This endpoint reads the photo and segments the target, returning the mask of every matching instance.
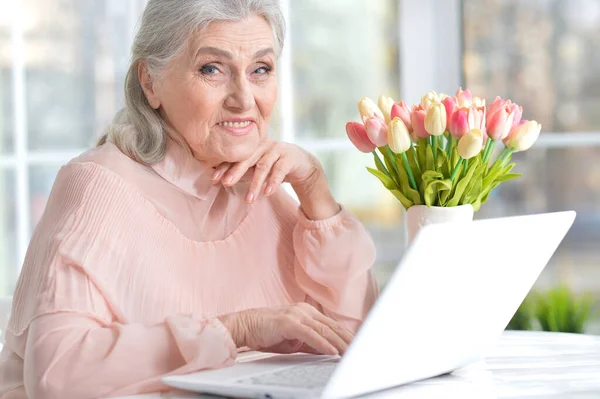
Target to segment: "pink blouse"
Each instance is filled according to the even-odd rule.
[[[220,323],[217,316],[250,308],[277,306],[307,301],[352,330],[356,330],[379,294],[371,272],[376,250],[365,228],[346,209],[326,220],[308,221],[296,202],[283,191],[248,206],[244,201],[248,183],[243,182],[230,189],[212,183],[212,170],[170,142],[164,161],[150,168],[133,161],[110,143],[91,150],[68,163],[59,171],[44,214],[34,233],[15,292],[13,308],[0,361],[0,398],[91,398],[137,394],[167,390],[160,377],[231,365],[238,352],[227,329]]]

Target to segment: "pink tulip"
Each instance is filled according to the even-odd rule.
[[[475,124],[473,122],[469,123],[469,113],[467,108],[457,108],[452,114],[450,118],[448,128],[451,134],[455,139],[459,139],[471,130],[471,126]],[[473,116],[471,113],[471,120],[473,120]]]
[[[346,131],[348,136],[350,140],[355,146],[359,151],[366,153],[370,153],[374,151],[376,147],[374,143],[371,142],[367,134],[365,127],[361,123],[357,122],[348,122],[346,125]]]
[[[490,108],[490,111],[487,116],[486,127],[489,137],[493,140],[502,140],[507,136],[511,129],[513,124],[514,115],[511,109],[507,105],[493,106],[496,104],[505,104],[505,102],[498,97],[496,99]]]
[[[501,97],[497,96],[496,97],[492,103],[489,107],[487,111],[487,118],[489,121],[489,118],[506,105],[506,101],[501,98]]]
[[[512,103],[509,99],[506,103],[506,107],[510,108],[510,109],[514,116],[513,119],[512,128],[516,127],[520,122],[522,117],[522,113],[523,109],[522,106],[515,104],[517,103]]]
[[[425,128],[425,123],[426,111],[423,104],[413,105],[411,113],[411,124],[413,128],[413,140],[421,138],[427,138],[431,137]]]
[[[459,88],[455,96],[455,100],[456,104],[460,107],[468,107],[471,105],[472,101],[472,95],[470,90],[468,89],[464,91],[460,88]]]
[[[473,113],[473,125],[470,127],[479,129],[486,134],[486,109],[485,105],[479,106],[472,104],[469,109],[469,113]]]
[[[447,122],[446,125],[447,127],[450,123],[450,122],[452,115],[456,108],[457,108],[455,99],[452,97],[448,97],[447,95],[442,101],[445,107],[446,111]]]
[[[400,118],[404,123],[409,132],[412,133],[413,131],[411,120],[411,111],[407,104],[403,101],[398,102],[400,103],[396,103],[392,106],[391,113],[391,118],[392,120],[396,117]]]
[[[388,128],[386,124],[382,120],[377,117],[373,117],[366,120],[365,126],[367,135],[370,141],[378,147],[381,147],[387,145],[387,138]]]

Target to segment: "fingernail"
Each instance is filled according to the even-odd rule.
[[[233,180],[233,177],[231,176],[229,176],[225,178],[224,183],[227,184],[231,184]]]
[[[222,175],[223,174],[222,171],[217,170],[213,175],[212,179],[214,180],[218,180]]]
[[[249,192],[246,197],[246,201],[249,203],[253,202],[254,198],[254,194],[251,192]]]
[[[273,187],[274,186],[267,186],[267,188],[265,190],[265,195],[268,196],[272,194],[274,190]]]

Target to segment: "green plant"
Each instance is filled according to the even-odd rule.
[[[522,303],[506,327],[507,330],[539,330],[555,332],[583,333],[587,323],[593,315],[594,298],[588,293],[577,296],[567,285],[560,285],[545,291],[532,291]]]
[[[566,285],[560,285],[560,286],[550,289],[544,293],[535,293],[534,296],[536,301],[535,312],[535,317],[544,331],[562,332],[579,333],[583,333],[587,322],[592,314],[592,307],[595,299],[588,293],[578,296]]]
[[[533,325],[532,321],[534,317],[535,307],[534,308],[535,303],[529,295],[525,299],[519,307],[509,323],[506,328],[508,330],[533,330]]]

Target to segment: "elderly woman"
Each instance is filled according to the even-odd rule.
[[[59,171],[46,210],[33,236],[18,283],[0,366],[0,398],[85,398],[124,395],[166,390],[160,381],[163,376],[231,365],[242,348],[282,353],[299,352],[342,354],[378,295],[371,271],[375,248],[362,224],[334,200],[318,160],[297,146],[267,139],[267,130],[277,95],[276,62],[284,38],[284,21],[276,0],[149,0],[134,43],[132,62],[126,81],[126,108],[118,114],[106,137],[95,148],[68,163]],[[299,205],[279,185],[288,181],[299,199]]]

